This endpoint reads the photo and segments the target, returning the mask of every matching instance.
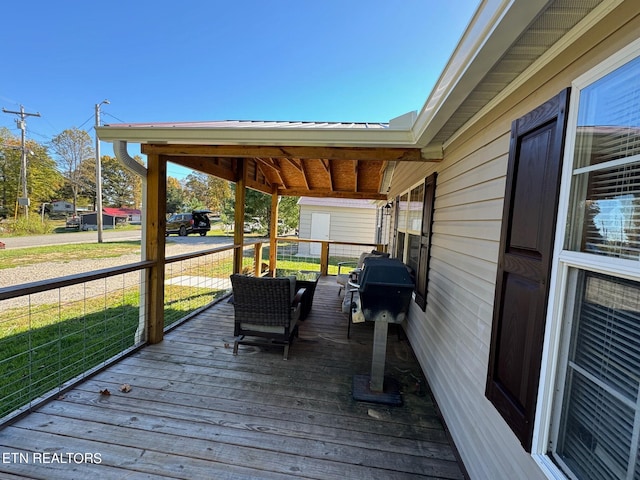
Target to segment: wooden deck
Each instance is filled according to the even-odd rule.
[[[286,362],[282,358],[282,347],[266,350],[242,345],[238,356],[232,356],[233,308],[224,301],[167,334],[163,343],[144,348],[0,431],[0,478],[77,479],[99,478],[272,479],[286,478],[361,479],[464,478],[410,346],[390,329],[387,347],[386,373],[402,382],[404,406],[396,407],[353,401],[351,394],[353,375],[370,373],[373,325],[369,323],[352,325],[350,341],[346,339],[347,317],[341,311],[334,277],[320,279],[311,314],[303,323]],[[132,386],[129,393],[118,391],[123,383]],[[94,463],[83,462],[93,454]],[[110,395],[99,393],[107,389]]]

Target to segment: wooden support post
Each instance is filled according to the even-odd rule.
[[[254,245],[255,252],[254,265],[254,277],[258,277],[262,276],[261,267],[262,261],[263,243],[259,242]]]
[[[275,277],[277,265],[277,241],[276,239],[278,235],[278,211],[279,199],[277,191],[277,185],[274,185],[271,198],[271,210],[270,223],[271,227],[270,232],[269,267],[269,276]]]
[[[234,245],[244,245],[244,222],[245,216],[246,188],[246,180],[247,170],[245,160],[241,158],[236,160],[237,164],[237,176],[235,194],[234,237]],[[238,248],[234,250],[234,273],[242,273],[243,248]]]
[[[148,158],[147,191],[146,239],[145,244],[146,260],[154,261],[155,265],[149,269],[148,279],[145,293],[147,318],[146,323],[148,331],[147,339],[150,344],[160,343],[163,339],[164,321],[164,293],[165,259],[166,197],[166,159],[158,154],[149,154]]]
[[[325,241],[322,241],[321,246],[321,267],[320,265],[321,271],[321,276],[328,276],[329,250],[329,242]]]

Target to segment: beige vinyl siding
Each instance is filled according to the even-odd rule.
[[[330,214],[330,224],[329,239],[333,241],[339,241],[359,243],[374,243],[376,239],[376,208],[323,207],[312,205],[301,205],[299,238],[310,238],[311,230],[311,219],[313,213],[321,213]],[[338,254],[348,256],[357,256],[363,251],[363,247],[335,246],[330,254]],[[302,254],[307,254],[309,250],[309,243],[301,243],[298,250]]]
[[[400,164],[395,172],[390,197],[406,192],[420,180],[434,171],[438,172],[426,313],[413,303],[405,328],[467,469],[472,479],[499,478],[545,478],[533,459],[524,449],[484,394],[490,345],[495,282],[509,147],[511,122],[535,108],[571,84],[573,79],[637,37],[640,27],[637,17],[630,21],[629,14],[619,13],[615,20],[609,18],[580,41],[484,116],[482,120],[446,146],[444,158],[440,163],[426,162],[420,166]],[[615,33],[612,24],[625,25]]]

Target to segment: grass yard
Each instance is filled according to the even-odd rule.
[[[128,254],[139,253],[141,250],[140,241],[127,241],[123,242],[94,243],[78,244],[70,244],[18,249],[0,250],[0,269],[5,269],[48,262],[68,262],[74,260],[82,260],[104,258],[113,258]]]

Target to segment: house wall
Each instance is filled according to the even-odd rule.
[[[328,206],[307,205],[300,205],[299,238],[311,239],[311,219],[313,213],[327,213],[331,215],[330,224],[329,239],[333,241],[340,241],[362,243],[374,243],[376,239],[376,208],[359,208]],[[338,254],[348,256],[358,256],[363,251],[362,247],[335,246],[331,254]],[[309,255],[309,243],[300,243],[299,254]]]
[[[510,135],[510,123],[570,86],[571,81],[640,36],[639,8],[635,2],[627,1],[601,21],[564,53],[550,63],[505,99],[483,115],[479,121],[445,147],[444,159],[441,163],[400,164],[395,172],[390,197],[400,194],[434,171],[438,172],[435,206],[427,309],[424,313],[413,302],[405,328],[467,469],[472,479],[546,478],[486,397],[485,386],[490,346],[494,294]]]

